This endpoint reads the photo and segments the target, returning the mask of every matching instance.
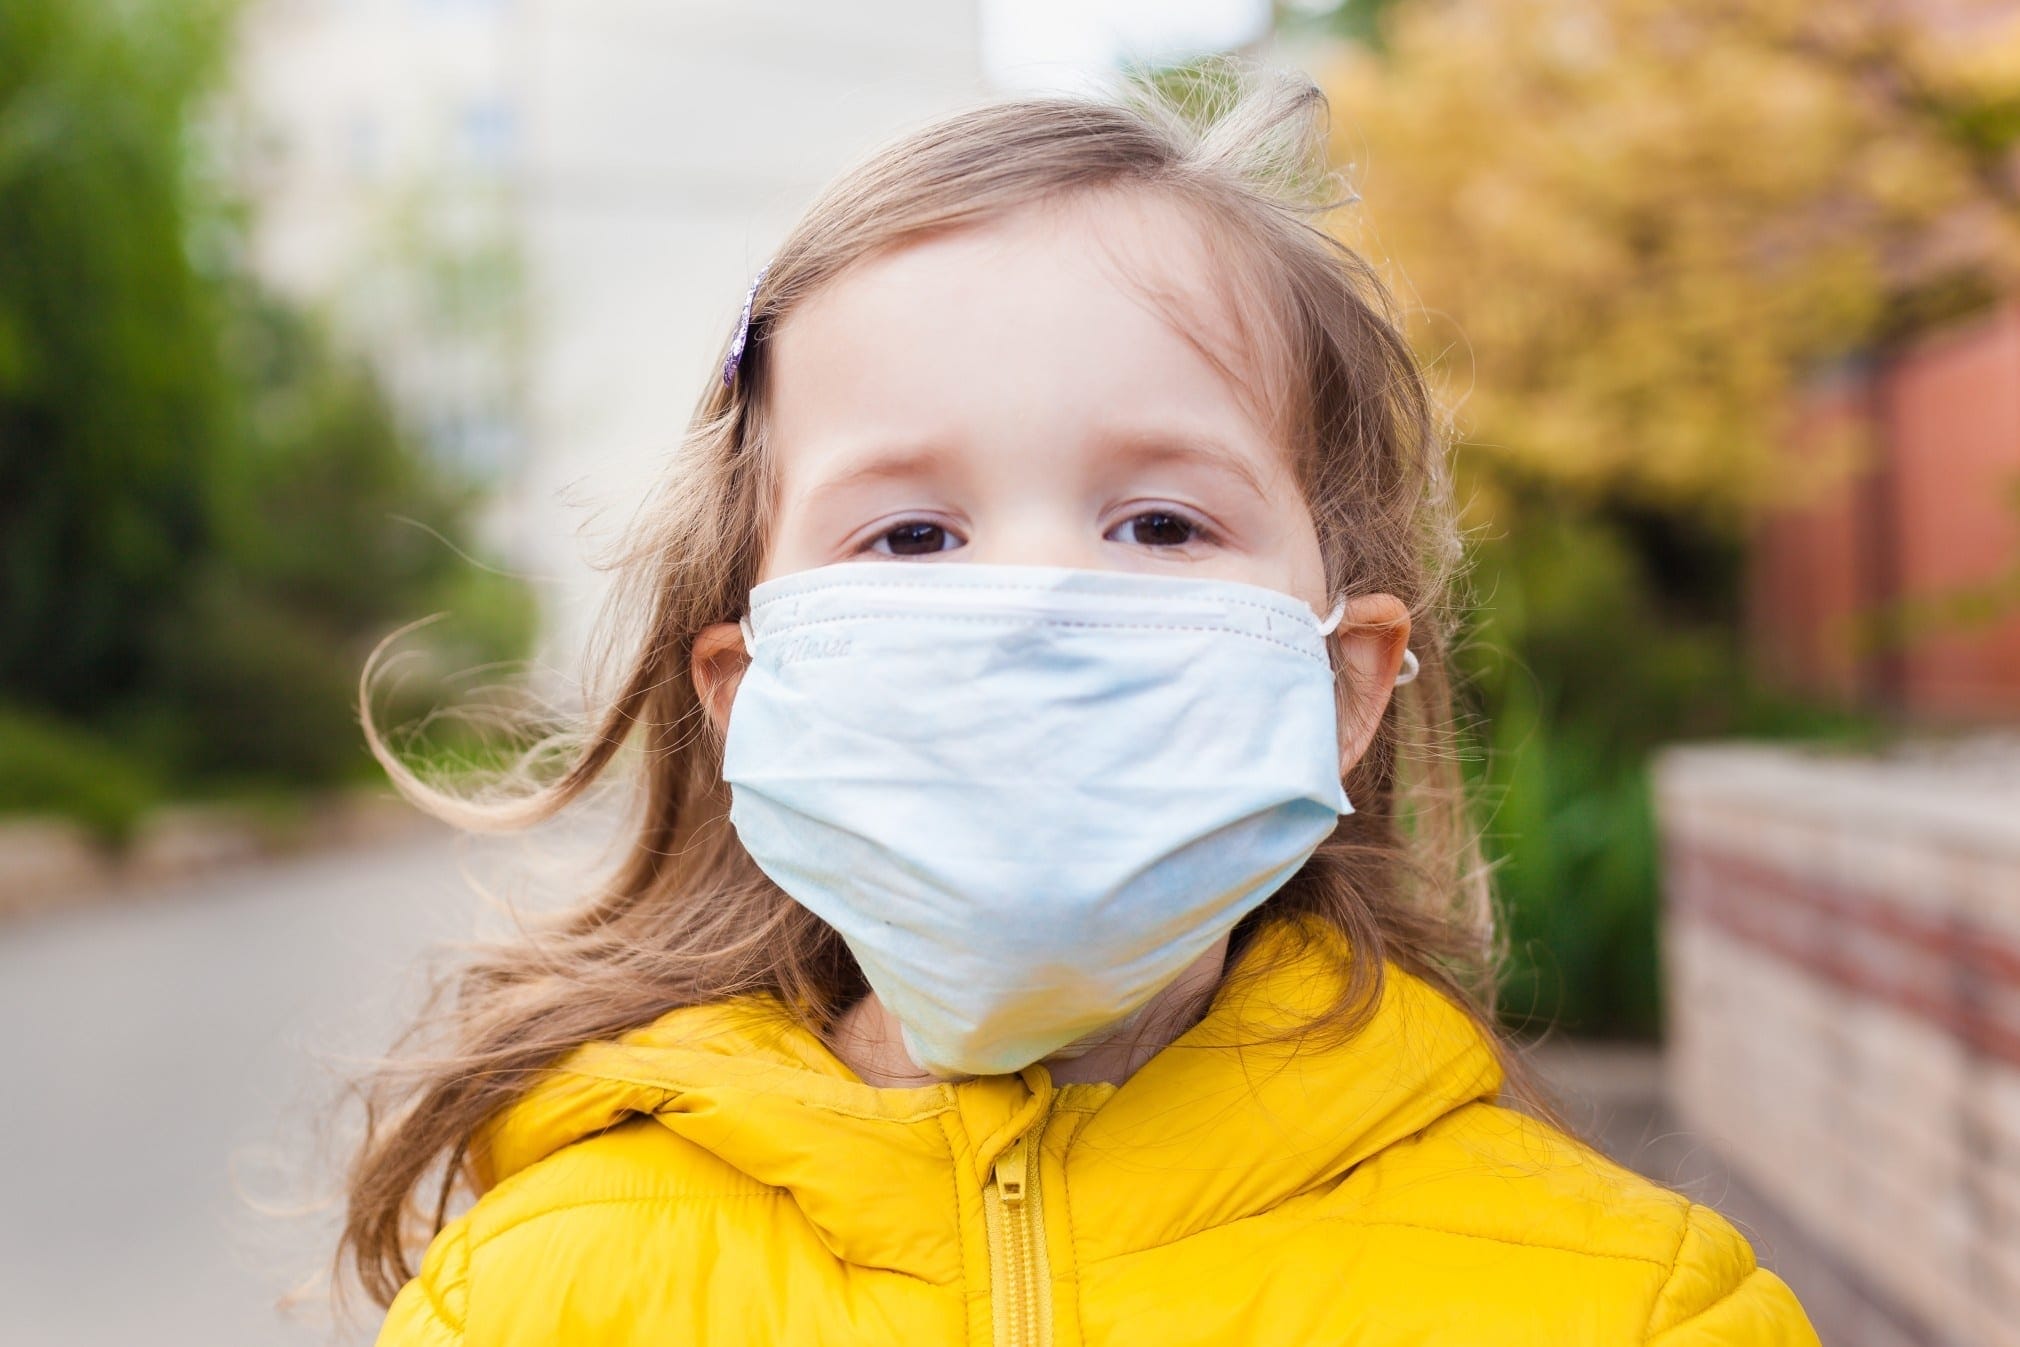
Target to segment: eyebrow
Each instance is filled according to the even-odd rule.
[[[835,474],[821,478],[798,494],[801,502],[814,502],[833,494],[864,484],[913,478],[933,472],[943,466],[945,456],[939,448],[928,445],[894,447],[877,451],[846,466]]]
[[[1146,428],[1111,431],[1103,435],[1103,441],[1120,451],[1136,466],[1169,463],[1193,464],[1233,477],[1260,500],[1268,501],[1269,495],[1262,478],[1245,458],[1216,439],[1185,431]]]
[[[1117,452],[1131,469],[1171,463],[1197,466],[1233,479],[1264,503],[1271,499],[1262,477],[1247,459],[1215,438],[1190,431],[1155,427],[1131,427],[1097,431],[1096,442]],[[801,502],[811,504],[862,485],[911,479],[944,469],[945,450],[935,445],[894,446],[874,452],[817,481],[798,494]]]

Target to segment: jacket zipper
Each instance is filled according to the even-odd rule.
[[[1040,1195],[1037,1138],[1043,1127],[1042,1120],[1015,1140],[994,1163],[991,1182],[984,1192],[985,1219],[988,1227],[996,1347],[1048,1347],[1051,1340],[1052,1298]]]

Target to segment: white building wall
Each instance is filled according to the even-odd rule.
[[[255,209],[253,260],[263,275],[286,291],[329,309],[357,346],[371,354],[407,413],[439,453],[492,482],[509,480],[525,458],[519,395],[525,380],[525,356],[515,303],[517,256],[516,196],[523,132],[516,63],[515,0],[257,0],[241,27],[237,85],[246,153],[242,167]]]
[[[727,0],[529,0],[523,88],[529,127],[523,236],[531,266],[530,304],[539,353],[529,385],[533,456],[516,490],[508,531],[529,564],[562,580],[550,590],[547,658],[566,669],[580,649],[602,589],[580,558],[608,544],[681,434],[753,275],[818,188],[847,162],[886,137],[983,94],[975,17],[969,3],[905,0],[839,5],[793,0],[735,4]]]
[[[604,588],[587,559],[613,539],[682,430],[751,276],[822,182],[875,142],[984,94],[972,0],[464,0],[259,0],[244,28],[239,84],[257,137],[248,177],[260,219],[254,256],[265,274],[297,294],[329,302],[443,449],[493,473],[499,486],[486,541],[535,582],[546,614],[540,660],[565,696]],[[445,312],[432,269],[457,249],[502,246],[518,259],[518,303]]]

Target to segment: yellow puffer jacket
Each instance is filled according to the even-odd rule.
[[[676,1011],[625,1038],[578,1048],[479,1139],[489,1190],[436,1238],[384,1323],[381,1346],[608,1344],[757,1347],[767,1344],[1355,1344],[1361,1347],[1760,1347],[1818,1342],[1794,1296],[1720,1215],[1626,1172],[1556,1131],[1493,1103],[1501,1074],[1482,1036],[1441,994],[1393,966],[1376,1019],[1350,1045],[1330,1050],[1225,1046],[1314,1009],[1339,988],[1340,941],[1317,928],[1278,923],[1261,930],[1242,957],[1282,960],[1244,993],[1220,995],[1205,1019],[1120,1086],[1052,1083],[1046,1069],[905,1090],[869,1087],[767,997]]]

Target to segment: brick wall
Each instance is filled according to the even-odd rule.
[[[1836,698],[1873,703],[1931,720],[2020,719],[2020,597],[2009,590],[1986,611],[1949,614],[1895,650],[1873,655],[1856,648],[1854,621],[1887,605],[1927,603],[1995,587],[2020,569],[2020,300],[1870,361],[1820,378],[1797,408],[1785,463],[1790,499],[1762,516],[1752,543],[1748,590],[1750,642],[1762,667],[1787,685]]]
[[[1669,1084],[1677,1112],[1739,1171],[1919,1326],[1884,1340],[2020,1347],[2020,736],[1911,749],[1877,760],[1744,744],[1671,748],[1656,763],[1656,792],[1665,868],[1664,954],[1669,998]]]

